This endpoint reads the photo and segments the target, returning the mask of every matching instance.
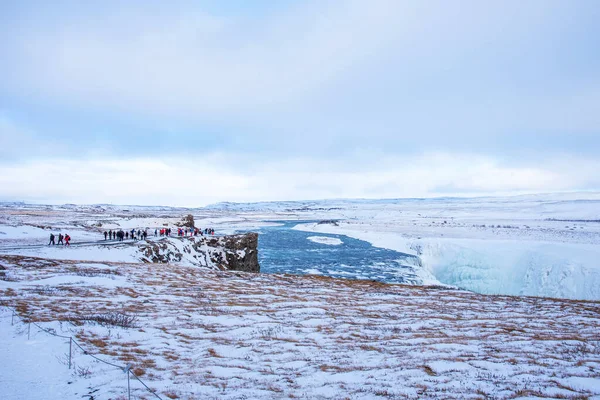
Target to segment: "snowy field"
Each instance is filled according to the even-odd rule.
[[[160,398],[203,399],[266,399],[299,398],[323,399],[426,398],[433,399],[600,398],[600,303],[526,297],[488,296],[462,291],[325,278],[222,272],[176,265],[84,263],[4,256],[0,261],[9,280],[1,281],[0,292],[2,303],[18,310],[19,314],[58,334],[74,338],[87,352],[121,367],[131,363],[134,371]],[[0,380],[5,398],[63,399],[67,398],[126,399],[127,376],[118,368],[99,363],[76,347],[73,357],[74,369],[68,372],[68,340],[53,337],[33,327],[28,341],[27,323],[10,324],[11,314],[6,310],[0,317],[0,329],[3,360]],[[124,328],[101,321],[97,316],[126,315],[135,318],[131,326]],[[132,381],[132,399],[156,398],[136,381]],[[35,395],[22,397],[35,389]]]
[[[345,200],[240,204],[225,203],[198,209],[176,209],[165,207],[0,204],[0,302],[8,307],[0,315],[1,399],[127,399],[127,375],[120,369],[94,360],[89,353],[122,368],[131,363],[133,372],[157,392],[153,394],[133,379],[132,398],[231,399],[313,398],[318,399],[426,398],[439,399],[513,399],[517,398],[600,399],[600,193],[581,193],[500,198],[407,200]],[[191,255],[169,264],[140,264],[139,243],[101,244],[104,230],[173,227],[187,214],[193,214],[198,228],[213,227],[219,235],[281,225],[278,221],[298,221],[294,229],[308,232],[308,239],[333,251],[352,238],[419,257],[421,272],[431,286],[386,285],[378,282],[308,276],[222,272],[195,267]],[[73,348],[73,369],[68,369],[68,340],[51,336],[26,321],[73,339],[85,349]],[[47,245],[49,234],[68,233],[73,239],[71,248]],[[119,326],[110,317],[123,316],[133,322],[127,327]],[[169,244],[188,254],[183,240]],[[469,291],[434,286],[440,283],[452,285]]]

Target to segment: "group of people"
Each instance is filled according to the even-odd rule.
[[[131,231],[115,230],[104,231],[104,240],[116,240],[120,241],[127,240],[130,238],[136,240],[146,240],[148,236],[148,230],[147,228],[143,230],[139,229],[131,229]],[[181,237],[183,236],[214,235],[216,231],[212,228],[206,228],[203,230],[200,228],[177,228],[177,236]],[[171,236],[172,228],[161,228],[160,230],[156,229],[154,231],[154,237],[160,235],[160,237],[167,236]]]
[[[104,240],[115,240],[122,241],[129,238],[134,239],[145,240],[148,235],[147,229],[143,230],[139,229],[136,232],[136,229],[131,229],[131,231],[124,231],[122,229],[118,230],[114,230],[104,231]],[[157,235],[157,231],[155,229],[155,236]]]
[[[125,231],[121,230],[114,230],[104,231],[104,240],[115,240],[122,241],[130,238],[136,240],[146,240],[148,236],[148,229],[141,230],[131,229],[131,231]],[[185,236],[214,235],[216,231],[212,228],[206,228],[203,230],[199,228],[177,228],[177,236],[181,237]],[[61,232],[57,237],[51,232],[50,237],[49,245],[59,245],[70,246],[71,237],[67,234],[63,235]],[[171,236],[171,228],[161,228],[160,230],[156,229],[154,231],[154,236]],[[58,239],[57,242],[54,240]]]
[[[202,229],[198,228],[178,228],[177,235],[178,236],[182,237],[183,236],[198,236],[199,233],[201,236],[208,235],[214,235],[214,231],[215,232],[213,228],[205,228],[204,231]]]
[[[161,237],[166,236],[170,236],[171,234],[171,228],[161,228],[160,231],[160,235]]]
[[[68,234],[62,235],[62,233],[59,233],[58,238],[58,242],[54,242],[56,237],[52,232],[50,235],[50,240],[49,245],[59,245],[70,246],[70,242],[71,238]]]

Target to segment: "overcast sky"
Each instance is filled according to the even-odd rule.
[[[600,190],[600,2],[596,0],[442,0],[412,1],[390,0],[122,1],[25,1],[0,1],[0,200],[58,203],[154,204],[199,206],[219,201],[255,201],[355,197],[376,198]]]

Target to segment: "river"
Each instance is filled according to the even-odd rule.
[[[376,280],[381,282],[396,283],[421,284],[421,280],[415,273],[419,260],[414,256],[387,249],[375,247],[369,243],[342,235],[320,234],[300,231],[292,229],[295,225],[312,221],[275,221],[278,225],[259,228],[259,261],[262,273],[315,274],[340,278]]]

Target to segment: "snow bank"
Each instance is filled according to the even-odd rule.
[[[484,240],[472,239],[428,237],[418,238],[411,237],[399,232],[380,231],[381,227],[375,224],[362,230],[355,229],[347,224],[334,225],[312,224],[298,224],[294,229],[331,234],[341,234],[369,242],[374,246],[390,249],[419,256],[422,261],[419,273],[428,284],[442,283],[485,294],[525,295],[590,300],[600,300],[600,250],[597,245],[539,241],[495,240],[489,237]]]
[[[441,282],[481,293],[492,294],[526,295],[591,300],[600,300],[600,250],[589,245],[562,244],[557,243],[503,241],[445,239],[419,241],[417,245],[420,250],[424,266]]]

